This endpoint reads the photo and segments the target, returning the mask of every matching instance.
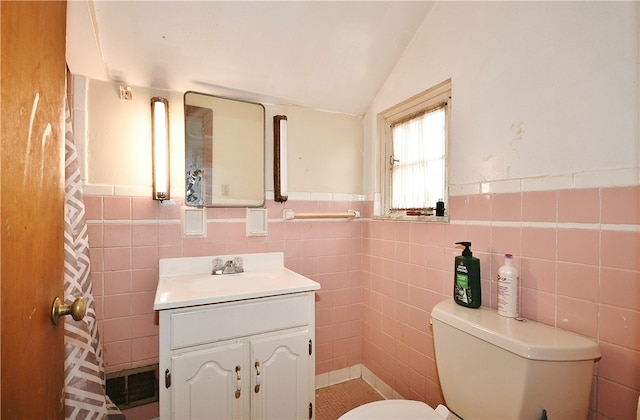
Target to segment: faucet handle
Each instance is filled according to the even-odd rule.
[[[232,274],[236,272],[235,269],[231,260],[228,260],[224,265],[224,267],[222,271],[222,274]]]
[[[212,269],[212,274],[222,274],[223,268],[224,268],[224,264],[222,259],[218,257],[217,257],[213,259],[212,264],[213,268]]]
[[[236,273],[239,273],[244,272],[243,265],[243,258],[238,256],[236,256],[233,260],[233,266]]]

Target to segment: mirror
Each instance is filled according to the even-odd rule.
[[[203,94],[189,91],[184,94],[185,130],[185,204],[190,206],[207,207],[259,207],[264,204],[265,196],[264,187],[265,112],[264,107],[260,104]]]

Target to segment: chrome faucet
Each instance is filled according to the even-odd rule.
[[[243,259],[238,256],[232,259],[225,262],[219,257],[214,258],[213,262],[213,269],[211,274],[214,275],[231,274],[240,273],[244,272],[243,265]]]

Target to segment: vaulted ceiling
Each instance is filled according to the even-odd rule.
[[[68,2],[67,35],[67,61],[72,72],[94,79],[118,82],[129,85],[176,91],[192,90],[277,104],[289,104],[355,115],[364,113],[433,5],[424,1],[157,1],[72,0]]]

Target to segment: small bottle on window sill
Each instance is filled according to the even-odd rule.
[[[445,206],[444,208],[444,203],[442,199],[439,199],[436,204],[436,216],[444,216]]]

